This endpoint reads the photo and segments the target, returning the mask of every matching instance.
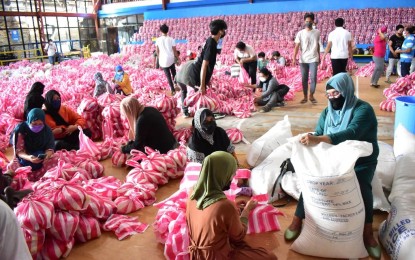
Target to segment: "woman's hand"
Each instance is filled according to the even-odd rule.
[[[28,159],[29,159],[29,161],[35,164],[36,164],[40,163],[44,160],[37,157],[38,156],[30,155]]]
[[[76,125],[71,125],[69,126],[68,126],[65,132],[66,135],[70,135],[71,134],[78,129],[78,126]]]
[[[252,199],[250,200],[249,200],[244,209],[244,210],[248,210],[246,211],[250,212],[257,206],[258,202],[256,200]]]
[[[52,130],[52,132],[55,136],[56,135],[63,133],[64,130],[61,128],[56,128]]]
[[[54,152],[53,150],[48,150],[44,153],[46,154],[45,160],[48,160],[53,156]]]
[[[316,136],[310,133],[303,135],[300,140],[300,143],[307,146],[311,146],[319,144],[321,142],[323,142],[331,144],[331,140],[329,136],[323,135],[325,136]]]

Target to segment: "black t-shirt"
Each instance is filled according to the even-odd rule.
[[[209,64],[207,70],[205,83],[208,84],[212,76],[215,64],[216,64],[216,57],[218,53],[217,44],[216,40],[211,37],[209,37],[206,41],[205,45],[202,49],[201,53],[197,58],[195,62],[190,66],[189,71],[190,80],[194,85],[195,86],[200,86],[200,76],[202,64],[204,60],[209,61]]]
[[[401,48],[405,38],[402,36],[403,37],[399,37],[395,34],[388,39],[391,41],[392,41],[392,46],[393,50],[396,50],[397,48]],[[400,54],[396,55],[398,56],[396,57],[395,58],[392,53],[389,54],[389,58],[394,59],[398,59],[400,58]]]

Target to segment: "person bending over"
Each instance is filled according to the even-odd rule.
[[[78,127],[82,127],[85,135],[91,138],[91,131],[86,128],[86,123],[85,119],[78,114],[67,106],[61,104],[61,97],[59,93],[55,90],[51,90],[46,93],[45,99],[46,115],[45,119],[47,125],[51,128],[55,138],[55,150],[79,150],[79,131]]]
[[[332,77],[326,84],[326,95],[328,99],[328,107],[321,114],[314,135],[308,134],[303,136],[300,142],[305,145],[316,145],[323,142],[336,145],[347,140],[352,140],[365,141],[371,143],[373,147],[373,151],[370,156],[358,158],[354,168],[359,184],[365,208],[365,220],[363,236],[363,240],[370,256],[376,258],[380,258],[381,251],[380,247],[373,236],[372,221],[373,223],[373,197],[371,184],[377,164],[377,158],[379,153],[379,149],[377,139],[377,120],[373,109],[370,104],[357,98],[354,94],[354,84],[352,78],[346,73],[339,73]],[[305,217],[303,199],[301,194],[292,223],[285,232],[285,240],[293,240],[299,235],[302,226],[302,222]]]
[[[289,92],[289,87],[283,84],[279,84],[277,80],[273,77],[271,73],[267,68],[260,69],[259,75],[260,83],[257,85],[249,85],[246,87],[256,88],[261,90],[262,94],[254,99],[254,102],[259,106],[264,106],[259,112],[263,113],[271,111],[272,108],[278,106],[284,106],[284,96]]]
[[[189,161],[195,162],[202,163],[205,157],[216,151],[224,151],[232,154],[236,157],[234,152],[235,148],[232,144],[225,130],[217,126],[213,112],[206,108],[199,108],[196,112],[192,122],[193,130],[192,135],[189,140],[187,151],[187,157]]]
[[[133,149],[139,150],[144,152],[144,148],[147,146],[164,154],[173,149],[177,146],[177,142],[169,129],[165,120],[161,113],[156,109],[152,107],[146,107],[139,103],[138,99],[131,97],[127,97],[120,102],[120,109],[121,115],[127,119],[129,127],[129,132],[128,134],[129,142],[125,145],[121,147],[122,153],[129,153]]]
[[[250,213],[256,206],[257,202],[253,200],[248,201],[241,214],[237,208],[235,203],[227,199],[223,191],[229,189],[232,180],[237,168],[237,162],[230,154],[222,151],[218,151],[213,153],[205,158],[198,181],[190,195],[187,202],[186,217],[190,241],[189,249],[190,259],[195,259],[199,260],[208,259],[212,260],[217,259],[277,259],[275,255],[260,247],[256,248],[252,247],[244,240],[247,230],[248,218]]]
[[[251,84],[256,84],[256,76],[257,62],[257,58],[256,54],[254,50],[250,45],[247,45],[243,42],[241,41],[236,44],[234,54],[234,58],[236,62],[246,70],[249,75],[251,79]]]

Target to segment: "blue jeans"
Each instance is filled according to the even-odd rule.
[[[401,76],[404,77],[410,74],[410,70],[411,62],[401,62]]]
[[[53,65],[55,60],[55,56],[48,56],[49,63]]]
[[[302,78],[302,83],[304,96],[307,97],[308,93],[308,87],[309,73],[310,75],[310,91],[313,96],[314,93],[316,88],[317,76],[317,72],[318,62],[314,62],[310,63],[300,63],[300,66]]]

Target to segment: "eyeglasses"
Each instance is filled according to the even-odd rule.
[[[337,98],[342,94],[338,91],[335,91],[331,92],[326,92],[326,94],[325,94],[327,98],[331,99],[333,98]]]

